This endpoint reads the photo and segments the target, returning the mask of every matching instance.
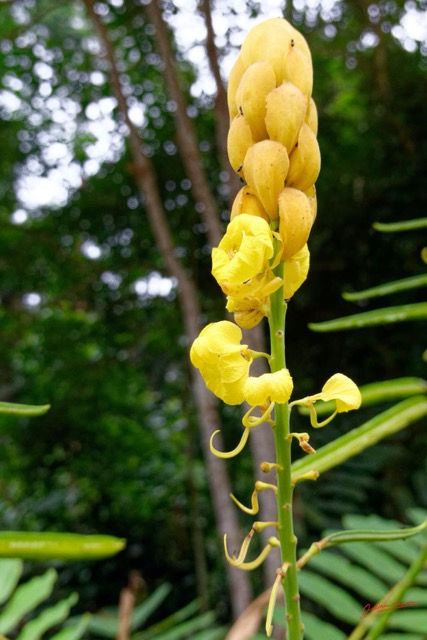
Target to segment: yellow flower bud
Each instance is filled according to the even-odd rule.
[[[268,136],[265,124],[266,106],[266,96],[276,87],[276,79],[274,71],[271,65],[266,62],[256,62],[249,66],[242,77],[236,93],[236,103],[239,111],[246,119],[251,129],[254,140],[259,141],[267,138]]]
[[[289,171],[286,182],[287,186],[292,186],[304,192],[315,183],[319,174],[321,162],[319,146],[315,135],[309,126],[303,122],[298,138],[297,145],[291,154],[289,160],[290,160]]]
[[[317,201],[316,188],[314,184],[313,184],[306,190],[304,192],[307,197],[308,198],[312,213],[313,218],[313,222],[316,218],[317,214]]]
[[[318,118],[317,107],[312,97],[310,100],[305,117],[305,121],[312,130],[317,137],[318,129]]]
[[[240,82],[242,76],[245,70],[241,57],[239,56],[235,62],[230,72],[228,83],[227,94],[227,99],[230,119],[230,123],[237,114],[238,116],[238,110],[236,102],[236,92]]]
[[[268,224],[264,219],[246,214],[241,214],[232,220],[228,225],[227,230],[218,247],[212,250],[212,273],[220,286],[229,284],[234,285],[239,285],[265,272],[268,265],[268,260],[273,256],[273,248],[272,233]]]
[[[242,333],[239,327],[228,321],[222,321],[217,323],[212,323],[205,327],[193,344],[190,351],[190,358],[193,365],[199,369],[207,387],[218,397],[228,404],[233,405],[240,404],[244,401],[243,386],[249,374],[249,370],[252,358],[246,345],[241,345]]]
[[[249,215],[253,215],[261,217],[269,223],[269,217],[261,203],[251,189],[246,184],[237,194],[233,203],[230,217],[230,221],[240,214],[244,213]]]
[[[306,97],[307,101],[311,97],[313,86],[313,69],[311,59],[296,45],[289,49],[287,54],[284,58],[282,64],[282,82],[290,82],[299,88]]]
[[[289,158],[285,147],[278,142],[270,140],[265,140],[255,144],[249,148],[244,161],[244,172],[245,178],[249,186],[261,202],[271,219],[278,219],[278,198],[280,193],[284,186],[285,180],[287,176],[289,167]]]
[[[289,259],[304,247],[307,241],[313,224],[312,210],[308,198],[303,192],[293,188],[284,188],[279,197],[279,213],[280,219],[279,232],[283,241],[283,259]]]
[[[282,32],[282,36],[293,32],[294,30],[290,23],[281,18],[272,18],[254,26],[247,34],[242,45],[240,55],[240,56],[246,69],[254,62],[255,62],[261,59],[256,57],[256,46],[258,41],[266,32],[278,27],[283,30]]]
[[[234,314],[235,321],[242,329],[249,329],[255,327],[270,311],[269,297],[251,297],[239,298],[228,296],[226,308],[229,312]]]
[[[274,373],[267,373],[257,377],[248,377],[243,386],[243,390],[247,403],[254,406],[262,406],[269,402],[286,403],[289,399],[293,390],[293,382],[289,372],[286,368]]]
[[[243,177],[243,165],[246,154],[249,148],[254,144],[254,140],[252,134],[249,124],[243,115],[238,114],[232,121],[229,130],[227,140],[227,150],[230,163],[232,167],[239,175]]]
[[[301,250],[284,263],[284,299],[286,300],[290,299],[303,283],[306,279],[309,270],[310,258],[309,250],[306,244]]]
[[[265,122],[267,131],[271,140],[277,141],[285,146],[290,155],[297,141],[300,129],[304,121],[307,108],[307,99],[303,92],[290,82],[286,82],[269,93],[266,99],[266,111]]]
[[[269,63],[274,70],[277,87],[284,81],[283,70],[284,72],[284,60],[295,46],[295,31],[291,25],[285,20],[279,20],[281,21],[268,27],[258,38],[252,48],[252,63],[256,61],[264,61]]]

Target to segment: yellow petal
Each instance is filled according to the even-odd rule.
[[[190,352],[190,358],[193,365],[198,368],[208,388],[218,397],[228,404],[241,404],[244,400],[243,385],[249,374],[249,369],[252,359],[249,354],[247,346],[240,344],[242,333],[239,327],[228,321],[223,321],[216,323],[212,323],[206,327],[192,345]]]
[[[238,192],[234,200],[231,211],[230,220],[232,220],[237,216],[243,213],[258,216],[263,218],[269,223],[269,217],[259,200],[251,189],[246,185]]]
[[[361,395],[358,387],[351,379],[341,373],[337,373],[330,377],[323,387],[321,393],[314,397],[324,401],[335,400],[338,413],[354,410],[359,408],[361,404]]]
[[[285,261],[284,266],[284,299],[286,300],[290,299],[303,283],[306,279],[309,270],[310,258],[309,250],[306,244],[299,252],[292,256],[290,260]]]
[[[293,382],[289,372],[286,368],[274,373],[267,373],[257,377],[248,377],[244,384],[243,389],[246,401],[251,405],[256,406],[262,406],[269,401],[280,403],[284,403],[288,401],[291,395],[293,388]]]
[[[242,214],[232,220],[228,226],[227,231],[217,248],[212,249],[212,273],[221,287],[225,283],[232,285],[239,285],[263,273],[267,267],[268,261],[273,256],[273,247],[272,234],[268,223],[261,217]]]

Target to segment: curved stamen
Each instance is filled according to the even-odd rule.
[[[249,427],[245,427],[245,429],[243,433],[240,441],[236,448],[229,452],[222,452],[216,449],[215,448],[212,443],[215,435],[221,431],[217,429],[212,435],[210,439],[210,451],[216,456],[220,458],[226,459],[234,457],[240,453],[243,449],[248,439],[249,435]]]
[[[273,629],[272,622],[275,606],[277,598],[277,591],[281,581],[285,576],[289,566],[289,563],[285,563],[281,569],[277,569],[276,573],[277,573],[270,595],[267,613],[266,619],[266,623],[265,628],[267,637],[271,637]]]
[[[244,416],[242,420],[242,423],[244,427],[249,429],[258,426],[264,422],[268,420],[274,408],[275,404],[274,402],[271,402],[266,411],[258,418],[251,416],[251,412],[252,413],[256,407],[251,407],[248,411]]]
[[[274,537],[269,539],[268,543],[255,560],[248,562],[237,562],[237,560],[230,557],[226,545],[226,539],[224,539],[225,554],[228,561],[231,565],[243,570],[247,570],[248,571],[259,567],[269,554],[272,548],[280,546],[280,543],[278,539]]]

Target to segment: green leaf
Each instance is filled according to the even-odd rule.
[[[0,402],[0,414],[11,414],[30,417],[31,416],[37,416],[45,414],[50,408],[50,405],[45,405],[37,406],[21,404],[16,404],[4,402]]]
[[[427,286],[427,275],[425,274],[411,277],[387,283],[357,292],[344,292],[342,295],[345,300],[350,301],[355,301],[384,296],[395,293],[425,286]]]
[[[380,403],[407,397],[417,394],[423,393],[427,393],[427,381],[420,378],[412,377],[405,377],[385,381],[372,383],[364,385],[359,388],[362,398],[362,408]],[[330,401],[326,402],[318,402],[316,405],[316,412],[318,416],[329,415],[335,410],[335,401]],[[298,412],[304,415],[309,415],[308,407],[298,406]]]
[[[383,232],[398,232],[403,231],[414,230],[423,228],[427,227],[427,218],[420,218],[416,219],[391,223],[381,223],[377,222],[373,223],[373,228],[378,231]]]
[[[200,603],[196,600],[195,600],[184,607],[166,618],[152,625],[141,633],[139,635],[141,640],[154,637],[158,633],[163,632],[175,626],[179,623],[187,619],[198,612],[200,608]]]
[[[224,627],[214,629],[210,630],[204,630],[200,633],[196,633],[196,635],[192,636],[192,640],[223,640],[226,636],[228,629]],[[265,640],[265,636],[264,638],[263,640]]]
[[[52,637],[51,640],[80,640],[83,636],[87,628],[90,617],[89,613],[81,616],[79,622],[75,625],[70,626],[63,629]]]
[[[390,556],[386,551],[379,549],[368,543],[354,543],[347,545],[342,546],[343,553],[359,564],[369,569],[372,573],[389,582],[395,583],[401,578],[405,571],[405,566]]]
[[[60,560],[95,559],[108,557],[117,553],[123,549],[126,541],[112,536],[94,535],[83,535],[64,533],[24,532],[0,532],[0,557],[7,558],[17,558],[37,560],[49,560],[53,559]]]
[[[215,616],[213,612],[208,612],[197,617],[189,621],[182,623],[170,630],[155,636],[155,640],[185,640],[188,638],[193,638],[195,632],[205,629],[215,622]],[[141,634],[137,633],[132,636],[132,640],[141,640],[144,636],[144,632]]]
[[[323,553],[310,559],[310,568],[313,569],[353,590],[358,592],[361,596],[370,598],[371,600],[376,601],[380,599],[387,589],[386,583],[362,567],[353,564],[346,558],[341,555],[333,553]]]
[[[169,594],[172,587],[166,583],[160,586],[141,604],[135,608],[132,614],[130,629],[134,631],[144,624],[151,614],[156,610]]]
[[[420,396],[415,396],[401,402],[376,416],[367,422],[322,447],[314,454],[304,457],[292,464],[292,473],[294,477],[316,470],[321,473],[339,465],[367,448],[372,446],[382,439],[406,427],[427,414],[427,398]]]
[[[46,573],[39,577],[34,578],[23,585],[18,587],[5,609],[0,616],[0,633],[6,634],[14,628],[22,619],[26,615],[50,596],[57,577],[57,572],[53,569],[49,569]]]
[[[78,600],[78,595],[73,592],[68,598],[59,602],[55,605],[42,611],[37,617],[26,624],[18,637],[18,640],[38,640],[43,637],[44,633],[56,625],[64,621],[69,615],[71,607],[75,605]]]
[[[324,578],[305,569],[300,574],[299,578],[300,590],[304,597],[308,597],[316,603],[323,606],[327,611],[337,619],[348,623],[357,624],[360,618],[362,608],[358,602],[345,591]]]
[[[389,626],[393,629],[412,632],[425,633],[426,631],[426,626],[427,614],[425,609],[419,610],[411,607],[411,609],[400,610],[396,610],[390,618],[389,622]]]
[[[308,640],[318,640],[322,639],[333,640],[346,640],[346,634],[329,623],[321,620],[312,614],[305,612],[304,615],[303,620],[305,628],[304,637]]]
[[[317,332],[327,332],[363,328],[408,321],[422,320],[427,318],[427,303],[423,302],[379,309],[319,323],[309,323],[309,328]]]
[[[18,559],[6,559],[4,560],[0,560],[0,605],[7,601],[17,585],[22,574],[23,568],[23,563]]]

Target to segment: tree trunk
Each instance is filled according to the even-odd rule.
[[[128,140],[132,159],[136,183],[141,195],[145,200],[145,208],[157,247],[171,276],[175,277],[178,283],[178,297],[182,312],[185,332],[190,345],[198,335],[200,330],[200,312],[196,287],[194,283],[175,254],[173,240],[161,199],[154,169],[150,160],[142,152],[142,141],[129,117],[127,102],[122,90],[114,51],[107,29],[94,9],[95,0],[83,0],[89,15],[97,30],[109,65],[111,86],[118,103],[119,110],[129,130]],[[239,528],[235,511],[229,497],[230,485],[226,468],[223,460],[211,455],[209,448],[209,442],[212,431],[220,428],[219,416],[216,399],[207,389],[198,372],[191,367],[193,393],[197,408],[203,448],[218,531],[222,539],[223,532],[227,532],[232,546],[238,548],[241,543]],[[237,616],[250,603],[251,591],[248,576],[243,572],[235,570],[226,563],[233,614]],[[221,447],[221,441],[218,437],[218,446]]]

